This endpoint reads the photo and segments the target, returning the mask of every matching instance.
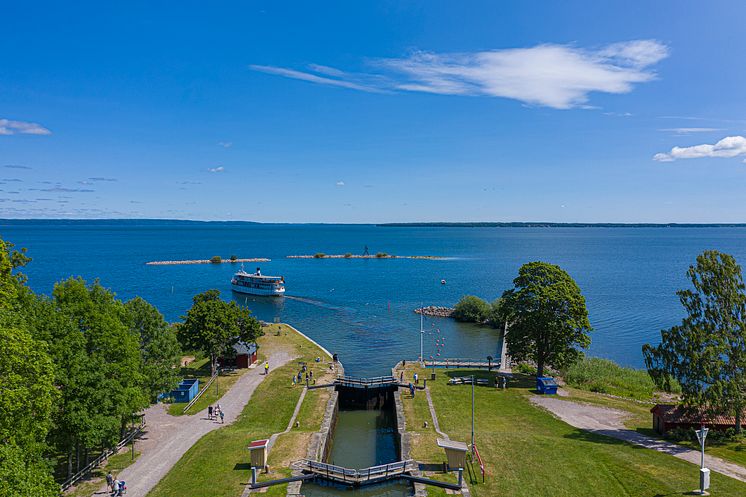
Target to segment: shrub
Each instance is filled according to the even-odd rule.
[[[352,254],[350,253],[346,253],[345,255],[344,253],[344,258],[351,258],[352,256]]]
[[[389,257],[387,253],[383,252],[379,252],[374,256],[377,258],[385,258]]]
[[[481,324],[487,321],[490,313],[490,305],[485,301],[479,297],[467,295],[461,298],[454,308],[453,317],[458,321],[479,323]]]
[[[313,255],[314,258],[321,259],[326,257],[326,254],[320,252]]]
[[[536,375],[537,371],[536,367],[530,364],[523,362],[517,364],[512,366],[512,371],[520,374],[524,374],[532,376]]]
[[[235,255],[231,255],[230,258],[231,262],[235,262],[237,260],[237,256]]]
[[[211,263],[218,264],[222,262],[222,258],[220,256],[216,255],[217,256],[213,256],[210,260]]]

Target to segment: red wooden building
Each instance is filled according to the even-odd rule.
[[[703,425],[709,428],[717,430],[725,430],[729,428],[735,427],[735,417],[724,415],[714,415],[706,413],[704,409],[692,408],[688,408],[680,405],[658,404],[650,410],[653,416],[653,429],[659,433],[664,434],[669,430],[677,428],[694,429],[698,429]],[[746,409],[741,419],[742,426],[746,426]]]
[[[233,345],[234,356],[219,357],[219,363],[221,367],[234,367],[238,369],[247,368],[252,364],[257,361],[257,348],[256,343],[247,344],[242,342],[239,342]]]

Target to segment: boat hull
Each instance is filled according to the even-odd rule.
[[[275,296],[279,297],[284,295],[285,291],[285,288],[273,289],[268,289],[254,288],[235,284],[231,284],[232,290],[236,292],[245,294],[263,296]]]

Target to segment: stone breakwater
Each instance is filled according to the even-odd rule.
[[[205,258],[204,260],[184,260],[162,261],[155,261],[147,262],[146,265],[176,265],[199,264],[212,264],[217,263]],[[264,258],[241,258],[236,260],[224,259],[219,262],[222,263],[232,263],[255,262],[270,262],[272,259]]]
[[[453,316],[454,308],[439,306],[425,306],[427,307],[417,308],[413,311],[418,314],[422,314],[427,316],[440,317],[448,318]]]
[[[360,255],[348,254],[323,254],[310,255],[289,255],[285,258],[296,259],[398,259],[417,259],[438,260],[445,259],[444,257],[434,256],[400,256],[389,254]]]

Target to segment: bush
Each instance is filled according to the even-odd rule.
[[[220,256],[216,255],[217,256],[213,256],[210,260],[211,263],[218,264],[222,262],[222,258]]]
[[[490,313],[490,305],[485,301],[479,297],[467,295],[461,298],[454,308],[453,317],[455,320],[463,322],[471,322],[483,324],[487,321]]]
[[[313,255],[314,258],[321,259],[326,257],[326,254],[320,252]]]
[[[516,373],[534,376],[536,375],[537,371],[536,367],[530,364],[523,362],[517,364],[512,366],[512,371]]]
[[[351,258],[352,256],[352,254],[350,253],[346,253],[345,255],[344,253],[344,258]]]
[[[567,384],[577,388],[594,392],[603,393],[643,400],[652,399],[657,389],[652,379],[645,370],[622,367],[610,360],[598,358],[585,358],[562,371],[562,375]],[[678,390],[678,384],[673,387]]]
[[[390,256],[387,253],[383,252],[379,252],[374,256],[377,258],[386,258]]]
[[[231,262],[235,262],[237,260],[237,256],[235,255],[231,255],[230,258]]]

